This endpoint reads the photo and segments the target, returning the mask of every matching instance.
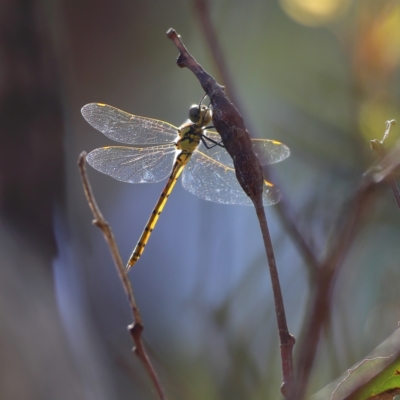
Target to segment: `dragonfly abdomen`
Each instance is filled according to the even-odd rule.
[[[143,253],[146,245],[164,207],[185,165],[189,159],[191,154],[180,154],[185,156],[184,161],[178,156],[176,160],[171,174],[161,194],[159,199],[152,212],[144,230],[127,264],[126,268],[127,272],[138,260]]]

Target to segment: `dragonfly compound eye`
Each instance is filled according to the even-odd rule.
[[[200,117],[200,109],[199,105],[192,105],[189,110],[189,118],[193,123],[197,123],[199,121]]]

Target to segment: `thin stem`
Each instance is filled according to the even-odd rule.
[[[283,298],[273,248],[268,226],[264,208],[262,204],[255,205],[256,211],[261,230],[268,261],[274,299],[276,316],[280,341],[280,345],[282,365],[283,382],[281,387],[281,391],[285,398],[290,399],[292,398],[295,389],[294,385],[293,356],[292,356],[295,339],[290,333],[288,329],[285,312]]]
[[[134,318],[134,323],[128,326],[130,333],[135,344],[134,351],[141,361],[153,384],[158,394],[160,400],[167,400],[164,390],[153,366],[146,352],[142,339],[141,334],[144,328],[140,312],[136,302],[131,284],[126,272],[111,228],[103,216],[94,197],[89,180],[87,176],[85,165],[86,157],[86,152],[82,152],[79,157],[78,164],[81,176],[84,192],[89,206],[94,216],[93,224],[101,230],[108,245],[118,273],[129,302]]]

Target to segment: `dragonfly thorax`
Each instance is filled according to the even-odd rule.
[[[203,127],[207,126],[211,121],[212,119],[212,112],[210,108],[204,105],[195,105],[197,104],[190,106],[189,113],[189,117],[190,121],[191,121],[198,126]]]
[[[201,140],[201,136],[203,133],[203,127],[197,125],[189,121],[188,121],[179,127],[177,141],[176,139],[175,143],[176,148],[184,153],[193,153],[199,145]]]
[[[189,111],[189,120],[185,123],[179,127],[177,139],[175,143],[177,149],[190,156],[196,149],[199,145],[205,128],[211,121],[212,115],[211,109],[205,105],[199,104],[201,105],[192,105]]]

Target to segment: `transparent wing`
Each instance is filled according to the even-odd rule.
[[[279,162],[287,158],[290,154],[290,149],[282,143],[274,140],[262,139],[252,139],[253,149],[259,160],[261,165],[266,165]],[[208,149],[201,143],[199,150],[205,153],[222,164],[233,168],[233,163],[231,158],[224,148],[218,146]],[[206,131],[205,135],[214,141],[219,142],[222,140],[218,133],[211,131]]]
[[[87,162],[95,169],[116,179],[123,182],[134,183],[154,183],[165,179],[171,172],[176,150],[174,144],[167,144],[158,146],[144,147],[128,147],[116,146],[100,148],[94,150],[87,155]]]
[[[88,123],[111,139],[118,142],[134,145],[145,144],[160,144],[172,142],[176,138],[178,128],[166,122],[149,118],[136,116],[123,111],[109,105],[98,103],[91,103],[86,105],[81,109],[81,113]]]
[[[195,151],[191,157],[191,159],[184,169],[182,180],[183,187],[191,193],[205,200],[226,204],[253,205],[250,199],[245,193],[237,181],[234,169],[224,165],[205,154],[199,151]],[[264,206],[275,204],[280,201],[280,195],[278,189],[265,180],[263,199]]]

